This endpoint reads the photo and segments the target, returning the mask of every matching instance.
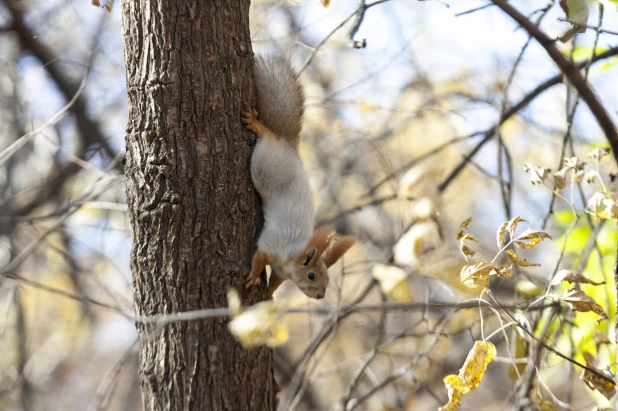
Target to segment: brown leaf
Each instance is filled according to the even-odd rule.
[[[463,238],[465,230],[467,230],[470,223],[473,219],[474,218],[470,217],[461,223],[458,229],[456,237],[457,241],[461,240]]]
[[[491,270],[490,275],[494,275],[499,277],[503,277],[507,279],[511,279],[512,273],[512,268],[513,268],[512,264],[504,264],[506,265],[502,265],[496,266]]]
[[[590,368],[594,369],[599,373],[607,376],[609,380],[605,379],[594,373],[586,369],[585,368],[580,378],[590,389],[598,391],[609,400],[613,398],[616,392],[615,384],[611,376],[593,366],[596,361],[592,355],[588,353],[584,353],[584,357],[586,361],[586,365]]]
[[[459,245],[460,249],[465,256],[473,256],[477,253],[465,244],[465,241],[472,241],[477,243],[480,241],[470,234],[465,234],[459,241]]]
[[[332,0],[320,0],[320,1],[322,4],[324,8],[328,8],[330,5],[330,1]]]
[[[523,258],[518,257],[512,250],[506,250],[505,252],[508,258],[512,261],[517,265],[523,267],[527,267],[540,266],[540,264],[534,263],[531,262]]]
[[[612,199],[607,199],[603,200],[603,204],[606,208],[602,212],[598,213],[598,217],[606,219],[611,219],[618,218],[618,204],[615,198],[610,198]]]
[[[584,312],[592,311],[598,314],[600,316],[596,319],[597,324],[601,321],[608,318],[607,314],[605,313],[603,309],[596,301],[586,294],[580,289],[570,289],[563,295],[563,299],[567,304],[573,311]]]
[[[541,411],[557,411],[557,410],[554,404],[550,401],[541,399],[538,393],[536,395],[536,401]]]
[[[595,331],[594,339],[596,344],[598,345],[603,344],[611,344],[611,342],[608,337],[607,335],[602,332],[597,330],[598,331]]]
[[[606,198],[605,194],[601,192],[595,192],[590,198],[587,203],[587,208],[590,209],[593,213],[597,214],[600,210],[603,203],[603,202]]]
[[[528,249],[536,247],[542,240],[547,239],[552,239],[552,236],[548,233],[541,231],[529,229],[526,230],[516,238],[513,240],[516,246],[521,249]]]
[[[571,270],[566,269],[562,269],[556,274],[550,283],[551,286],[555,286],[559,284],[564,281],[571,283],[582,283],[591,284],[596,286],[600,285],[605,284],[605,281],[598,283],[588,279],[588,278],[581,274]]]
[[[597,162],[601,160],[601,159],[609,154],[611,150],[609,147],[599,147],[587,154],[592,159]]]
[[[474,264],[468,264],[463,266],[460,273],[461,282],[468,287],[475,288],[485,287],[488,282],[490,274],[495,267],[495,265],[485,260],[481,260]]]

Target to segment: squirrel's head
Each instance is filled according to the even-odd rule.
[[[347,236],[335,241],[332,240],[336,232],[331,226],[325,226],[315,230],[306,247],[295,262],[295,268],[292,278],[298,287],[309,297],[319,299],[324,298],[329,281],[328,268],[334,264],[351,248],[355,241],[352,237]]]

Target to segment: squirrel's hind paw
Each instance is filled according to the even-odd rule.
[[[260,132],[260,125],[259,120],[257,120],[258,113],[255,109],[254,111],[248,103],[246,109],[243,113],[242,122],[247,125],[245,126],[250,130],[259,136]]]

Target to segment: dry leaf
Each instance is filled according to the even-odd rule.
[[[461,282],[468,287],[475,288],[485,287],[488,282],[490,274],[496,267],[493,263],[488,262],[484,259],[474,264],[468,264],[463,266],[460,273]]]
[[[536,395],[536,401],[541,411],[557,411],[557,410],[555,406],[551,401],[543,400],[540,397],[538,393]]]
[[[272,348],[286,343],[289,337],[287,326],[280,318],[273,300],[258,303],[244,311],[241,311],[239,298],[236,290],[232,289],[228,291],[228,305],[231,313],[232,319],[228,325],[230,331],[245,349],[248,349],[265,345]]]
[[[603,378],[586,369],[585,368],[580,378],[591,390],[596,390],[609,400],[613,398],[616,392],[616,388],[612,377],[595,367],[594,368],[595,359],[590,353],[584,353],[585,362],[588,367],[594,369],[601,374],[606,375],[609,380]]]
[[[508,222],[504,222],[499,228],[497,232],[497,244],[499,249],[502,249],[507,243],[508,242],[504,239],[507,229]]]
[[[523,219],[518,216],[516,216],[507,223],[507,227],[506,228],[512,238],[514,238],[514,234],[517,227],[518,223],[523,222],[527,222],[529,221]]]
[[[376,264],[372,270],[372,275],[379,283],[384,294],[389,296],[398,302],[405,303],[412,302],[412,298],[410,293],[409,286],[407,279],[407,273],[399,267],[380,264]]]
[[[563,168],[557,172],[553,174],[555,182],[556,189],[559,190],[567,187],[566,180],[566,172],[569,171],[565,168]]]
[[[511,279],[512,273],[512,268],[513,268],[512,264],[507,264],[503,265],[495,266],[491,271],[489,276],[494,275],[499,277],[503,277],[507,279]]]
[[[606,198],[605,194],[601,192],[595,192],[590,198],[587,203],[587,208],[590,209],[593,213],[597,214],[600,210],[603,203],[603,202]]]
[[[100,4],[100,0],[92,0],[91,3],[93,5],[97,7],[101,7],[105,8],[108,12],[111,12],[112,8],[113,8],[114,0],[108,0],[107,4],[103,5]]]
[[[460,407],[462,403],[462,396],[474,390],[480,383],[488,364],[492,361],[496,354],[496,348],[491,342],[476,341],[472,349],[469,353],[458,375],[448,375],[444,380],[449,396],[449,402],[438,410],[441,411],[453,411]]]
[[[568,158],[563,158],[564,166],[567,169],[580,170],[584,170],[586,163],[576,157],[572,157]]]
[[[590,158],[597,162],[601,160],[605,156],[609,155],[610,151],[611,151],[609,147],[599,147],[587,154]]]
[[[477,253],[465,244],[465,241],[472,241],[477,243],[480,241],[470,234],[464,234],[464,235],[459,242],[459,246],[461,251],[464,255],[465,256],[473,256]]]
[[[332,0],[320,0],[320,1],[322,4],[324,8],[328,8],[330,5],[330,1]]]
[[[567,42],[573,38],[576,33],[584,33],[587,29],[586,25],[588,21],[589,12],[587,0],[560,0],[560,4],[566,15],[567,19],[575,24],[561,36],[558,38],[563,42]]]
[[[596,321],[598,325],[601,321],[608,318],[602,307],[580,289],[572,289],[565,292],[563,299],[567,304],[573,311],[584,312],[592,311],[598,314],[599,316]]]
[[[552,239],[552,236],[548,233],[542,231],[534,230],[529,228],[526,230],[516,238],[513,240],[516,246],[521,249],[528,249],[536,247],[543,239]]]
[[[531,262],[523,258],[518,257],[512,250],[506,250],[505,252],[508,258],[512,261],[517,265],[523,267],[527,267],[540,266],[540,264],[534,263]]]
[[[530,172],[530,179],[532,184],[535,185],[543,183],[551,171],[551,169],[544,168],[536,166],[530,163],[524,163],[524,170],[526,173]]]
[[[550,283],[551,286],[555,286],[560,284],[561,282],[566,281],[570,283],[582,283],[591,284],[596,286],[600,285],[605,284],[605,281],[598,283],[590,280],[581,274],[571,270],[566,269],[562,269],[556,274]]]
[[[603,204],[605,208],[602,212],[598,213],[598,217],[605,219],[611,219],[618,218],[618,204],[615,198],[610,198],[612,199],[607,199],[603,200]]]
[[[585,179],[587,183],[591,184],[595,182],[598,175],[596,171],[594,170],[589,170],[585,175]]]
[[[465,230],[467,230],[469,225],[473,218],[471,217],[470,217],[461,223],[458,229],[456,237],[457,241],[461,240],[463,238]]]
[[[585,174],[585,170],[581,169],[583,170],[574,170],[573,177],[572,177],[574,182],[580,183],[583,181]]]

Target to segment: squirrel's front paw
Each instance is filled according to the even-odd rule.
[[[246,106],[246,111],[243,112],[242,122],[245,123],[247,128],[253,132],[258,136],[260,135],[260,123],[257,119],[258,113],[257,111],[252,109],[248,103]]]
[[[252,271],[247,277],[247,281],[245,285],[245,289],[247,289],[255,285],[259,285],[261,282],[260,272],[259,274],[258,272],[256,277]]]

